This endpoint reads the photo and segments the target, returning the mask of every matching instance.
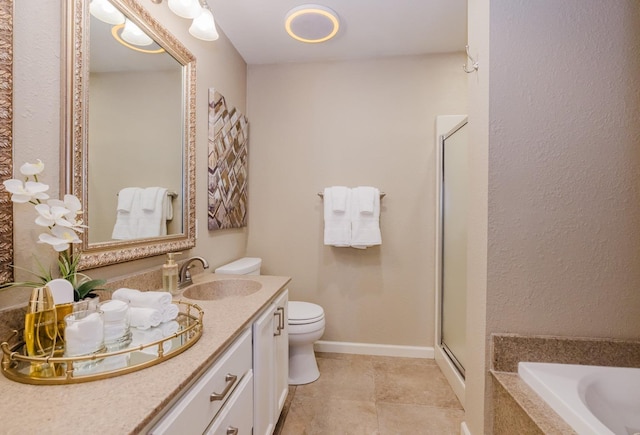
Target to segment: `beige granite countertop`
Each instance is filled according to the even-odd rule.
[[[174,299],[197,303],[204,310],[202,338],[183,353],[152,367],[109,379],[69,385],[28,385],[15,382],[0,375],[0,388],[3,398],[0,408],[0,434],[29,434],[44,433],[85,434],[90,433],[111,434],[144,433],[178,397],[185,388],[195,381],[252,321],[256,315],[282,292],[290,281],[289,277],[259,275],[239,278],[255,280],[262,284],[262,288],[251,295],[214,301],[192,301],[177,295]],[[240,276],[203,273],[194,276],[194,284],[212,280],[234,279]]]

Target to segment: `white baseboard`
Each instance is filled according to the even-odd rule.
[[[467,424],[466,426],[466,422],[463,421],[461,424],[461,435],[471,435],[471,433],[469,430]]]
[[[347,354],[370,355],[381,356],[404,357],[434,359],[434,351],[433,347],[406,346],[362,343],[323,341],[321,340],[314,343],[314,350],[318,352],[343,353]]]

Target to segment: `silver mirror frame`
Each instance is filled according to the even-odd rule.
[[[81,235],[82,243],[74,246],[74,252],[82,252],[79,269],[89,269],[163,254],[168,252],[186,250],[195,247],[195,123],[196,59],[179,41],[162,26],[135,0],[109,0],[122,12],[156,41],[183,66],[184,125],[183,186],[183,233],[156,238],[125,241],[113,241],[89,244],[87,233]],[[63,1],[65,21],[65,59],[63,66],[62,140],[61,165],[61,190],[75,195],[81,199],[84,209],[84,221],[88,223],[91,210],[88,189],[88,119],[89,108],[88,104],[89,20],[88,2],[84,0]]]
[[[0,81],[2,85],[0,89],[0,175],[5,180],[13,177],[12,153],[13,139],[13,103],[12,99],[13,93],[13,0],[0,0],[0,54]],[[13,281],[13,209],[9,194],[1,184],[0,187],[0,229],[0,284]]]

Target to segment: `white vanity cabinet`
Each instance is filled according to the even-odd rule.
[[[252,349],[251,330],[247,329],[201,377],[195,383],[162,418],[149,433],[154,434],[181,435],[191,433],[204,433],[217,415],[221,416],[227,416],[236,403],[241,403],[243,415],[236,419],[249,422],[253,419],[251,402],[252,398],[253,377],[252,368]],[[234,433],[251,435],[251,423],[249,423],[247,430],[239,430]],[[212,433],[227,433],[227,425],[222,432],[209,432]],[[229,421],[229,426],[236,427],[233,422]],[[249,406],[246,406],[248,393]],[[216,418],[215,423],[222,419]]]
[[[288,393],[288,315],[287,311],[288,293],[286,289],[259,317],[253,324],[253,348],[254,392],[254,435],[272,435]]]

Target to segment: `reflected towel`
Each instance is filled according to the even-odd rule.
[[[125,240],[132,239],[137,237],[138,225],[139,219],[142,212],[140,205],[140,196],[143,189],[135,187],[121,189],[118,195],[116,217],[116,221],[112,233],[112,238],[116,240]]]
[[[162,327],[155,327],[147,330],[132,330],[132,342],[129,348],[134,348],[154,342],[169,336],[173,334],[164,334]],[[142,352],[153,355],[158,355],[158,345],[154,345],[142,350]],[[163,352],[166,353],[172,349],[172,340],[167,340],[163,342]],[[178,322],[169,322],[167,325],[174,323]]]

